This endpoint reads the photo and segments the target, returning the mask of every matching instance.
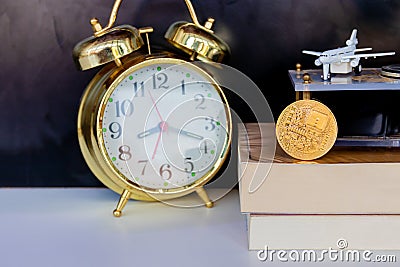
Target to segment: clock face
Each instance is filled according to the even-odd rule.
[[[223,93],[210,76],[196,66],[177,59],[159,58],[146,61],[128,69],[113,83],[102,101],[98,119],[98,126],[101,131],[100,138],[107,161],[119,177],[131,184],[137,185],[145,189],[153,190],[182,188],[211,178],[221,166],[229,147],[230,121],[230,113]]]

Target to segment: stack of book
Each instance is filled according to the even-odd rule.
[[[241,212],[247,214],[248,250],[264,249],[267,245],[269,249],[326,249],[345,244],[348,249],[387,249],[396,250],[400,249],[400,150],[396,148],[345,148],[335,147],[321,158],[313,161],[300,161],[287,156],[275,140],[273,124],[248,123],[239,125],[238,159],[240,204]]]

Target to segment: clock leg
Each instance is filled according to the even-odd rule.
[[[131,194],[128,190],[124,190],[122,194],[121,195],[120,199],[115,210],[113,211],[113,215],[116,217],[120,217],[122,215],[122,211],[125,206],[131,195]]]
[[[198,187],[196,190],[196,191],[199,196],[204,202],[206,207],[208,208],[212,208],[214,205],[214,204],[210,199],[207,194],[207,193],[203,187]]]

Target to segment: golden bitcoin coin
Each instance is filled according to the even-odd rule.
[[[294,102],[286,107],[279,116],[276,125],[276,133],[277,141],[285,152],[294,158],[302,160],[312,160],[324,156],[332,147],[336,140],[338,128],[337,127],[337,123],[334,115],[328,107],[318,101],[312,100],[300,100]]]

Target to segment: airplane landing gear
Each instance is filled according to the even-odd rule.
[[[361,64],[358,64],[357,66],[353,68],[354,74],[357,75],[361,75],[362,68]]]

